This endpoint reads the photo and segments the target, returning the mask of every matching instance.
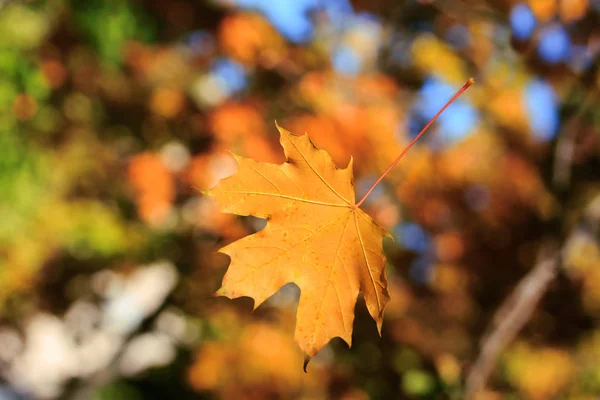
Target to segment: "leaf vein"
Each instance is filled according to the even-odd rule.
[[[307,203],[327,206],[336,207],[344,207],[349,208],[349,206],[345,204],[338,204],[323,202],[312,200],[299,198],[297,197],[279,194],[260,192],[246,191],[224,190],[223,189],[222,193],[238,194],[257,195],[262,195],[270,197],[278,197]],[[240,203],[245,200],[236,203],[236,205]]]
[[[351,204],[349,200],[346,199],[342,196],[324,179],[310,163],[307,158],[301,151],[298,147],[294,142],[295,141],[291,140],[290,141],[295,148],[305,161],[310,168],[327,187],[336,195],[342,200],[348,204]]]
[[[357,233],[363,254],[369,275],[370,278],[374,289],[377,301],[378,307],[381,311],[381,303],[380,299],[379,294],[375,285],[375,281],[372,275],[371,270],[366,252],[362,236],[359,228],[357,216],[357,215],[356,211],[354,214],[355,224],[357,231]]]
[[[261,176],[272,185],[277,189],[280,194],[282,193],[282,190],[272,181],[265,175],[259,170],[254,167],[249,163],[247,163],[248,166]]]

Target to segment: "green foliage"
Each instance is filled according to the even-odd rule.
[[[96,47],[100,56],[109,62],[115,64],[121,64],[123,55],[124,45],[131,40],[151,41],[156,35],[154,26],[150,18],[138,4],[134,3],[115,0],[71,0],[70,4],[75,14],[75,19],[77,26],[89,42]]]

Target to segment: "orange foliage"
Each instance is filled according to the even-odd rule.
[[[268,162],[279,163],[283,161],[281,154],[274,151],[273,147],[267,137],[267,127],[261,114],[257,108],[249,104],[227,103],[218,107],[210,114],[209,121],[209,128],[214,134],[220,145],[229,150],[234,152],[243,154],[255,159]]]
[[[265,323],[252,323],[245,326],[239,333],[227,340],[205,342],[199,350],[196,361],[189,370],[188,379],[193,388],[204,391],[216,391],[223,399],[239,399],[288,398],[306,388],[306,377],[298,366],[302,361],[301,355],[285,331],[277,326]]]
[[[529,0],[530,6],[533,12],[536,16],[541,22],[548,22],[556,14],[558,7],[558,0]]]
[[[172,118],[178,115],[183,108],[185,103],[185,98],[182,92],[176,89],[164,87],[158,87],[153,92],[150,101],[150,107],[153,112],[165,118]]]
[[[221,178],[233,174],[237,168],[234,161],[229,155],[218,153],[205,153],[192,157],[190,162],[180,176],[185,185],[202,190],[215,186]],[[195,226],[223,237],[226,241],[236,240],[248,233],[246,229],[234,215],[219,212],[217,206],[211,201],[199,201],[194,204],[193,209],[189,209],[188,217]]]
[[[504,174],[501,175],[506,178],[503,183],[505,194],[510,196],[516,202],[527,205],[534,209],[542,211],[552,206],[553,201],[546,189],[535,166],[526,160],[514,154],[507,153],[502,161],[501,167]]]
[[[102,219],[56,218],[70,213],[79,198],[131,194],[141,220],[151,226],[161,226],[174,245],[166,257],[180,259],[176,266],[184,282],[163,307],[203,311],[188,317],[207,329],[188,377],[192,387],[224,399],[410,397],[394,355],[414,345],[414,368],[438,371],[416,385],[432,380],[434,392],[413,398],[459,396],[484,328],[491,320],[493,309],[534,261],[534,253],[553,205],[552,161],[569,176],[557,192],[563,208],[552,223],[570,243],[573,225],[589,219],[577,233],[591,236],[560,250],[567,279],[556,280],[522,336],[533,337],[540,348],[519,345],[504,354],[507,368],[497,369],[484,398],[520,397],[536,400],[593,395],[600,391],[600,373],[588,344],[579,348],[593,368],[582,370],[572,352],[577,336],[593,327],[600,313],[600,251],[593,228],[597,213],[581,207],[582,195],[599,197],[593,174],[598,147],[595,99],[586,92],[594,86],[598,37],[591,0],[513,0],[505,2],[401,2],[389,0],[349,0],[355,11],[368,8],[377,18],[318,7],[294,18],[295,5],[287,10],[290,23],[312,24],[314,36],[304,44],[289,40],[265,1],[251,12],[237,0],[192,1],[142,2],[129,6],[84,7],[80,2],[61,2],[60,17],[37,5],[14,3],[26,31],[4,29],[17,39],[0,56],[0,96],[9,108],[1,136],[9,158],[2,188],[15,206],[0,207],[9,218],[0,238],[0,302],[10,298],[5,309],[18,324],[22,312],[35,311],[28,296],[62,309],[63,298],[75,300],[98,282],[70,266],[100,265],[110,253],[120,265],[139,256],[128,252],[131,232],[135,243],[147,243],[142,258],[159,257],[163,242],[153,241],[156,233],[110,208]],[[361,210],[323,198],[323,183],[350,198],[355,188],[328,159],[312,171],[334,177],[311,183],[306,168],[289,182],[276,173],[311,164],[304,158],[285,165],[272,122],[275,117],[300,134],[306,131],[316,146],[327,150],[336,165],[345,167],[353,157],[356,181],[362,184],[377,177],[410,141],[406,129],[428,112],[421,101],[431,95],[426,82],[440,79],[432,88],[463,83],[473,73],[479,82],[463,100],[471,107],[457,108],[457,121],[478,120],[478,128],[450,144],[436,137],[441,120],[386,177]],[[337,361],[304,375],[298,368],[303,358],[290,336],[297,310],[284,322],[266,323],[260,318],[278,316],[291,301],[286,290],[265,300],[288,280],[302,286],[296,337],[311,356],[333,336],[352,339],[355,301],[361,290],[379,327],[386,307],[386,340],[377,356],[363,348],[335,351]],[[203,308],[227,257],[213,253],[215,242],[233,259],[220,292],[232,297],[252,295],[257,307],[264,299],[267,305],[246,320]],[[549,63],[541,45],[548,26],[566,29],[565,62]],[[537,136],[534,121],[541,116],[573,127],[572,149],[563,153],[563,132],[549,140]],[[386,242],[387,264],[380,247],[382,232],[376,226],[399,233],[424,231],[423,249],[404,250],[401,243]],[[515,5],[525,2],[532,8],[537,24],[529,40],[517,40]],[[142,149],[128,161],[124,186],[109,173],[120,167],[133,142]],[[530,90],[536,82],[555,89],[544,110],[528,106],[545,92]],[[183,352],[197,334],[186,322],[185,335],[172,335]],[[218,204],[195,189],[227,186]],[[163,331],[162,313],[149,318],[134,335],[153,325]],[[256,221],[246,215],[269,218],[266,228],[249,236]],[[354,58],[357,75],[348,74],[338,62]],[[362,236],[357,215],[378,231]],[[548,342],[568,338],[569,349],[550,348]],[[160,154],[145,147],[174,142]],[[399,222],[405,218],[421,229],[407,230]],[[130,386],[144,394],[145,377]],[[239,169],[227,151],[242,155]],[[108,22],[116,35],[103,37]],[[65,275],[60,294],[54,281]],[[217,304],[245,304],[217,298]],[[75,384],[88,387],[87,375]],[[392,275],[387,285],[383,264]],[[410,16],[410,23],[390,24]],[[62,213],[47,212],[65,204]],[[335,352],[322,351],[323,361]],[[26,47],[19,41],[37,41]]]
[[[433,227],[442,225],[449,220],[452,214],[451,208],[447,201],[442,197],[429,195],[421,202],[422,206],[422,210],[417,213],[417,216],[423,221],[424,225]]]
[[[457,232],[448,232],[436,236],[435,242],[436,254],[440,261],[445,262],[454,262],[459,260],[464,255],[464,238]]]
[[[155,53],[155,48],[148,46],[136,41],[131,41],[125,46],[124,59],[128,66],[138,73],[142,73],[148,70],[152,64],[153,56]]]
[[[162,162],[159,156],[150,152],[144,152],[135,156],[130,160],[128,170],[128,179],[135,193],[135,199],[140,217],[145,221],[149,223],[161,223],[170,213],[175,194],[173,178],[171,174]]]
[[[401,185],[396,186],[396,192],[397,196],[402,202],[410,204],[420,203],[422,206],[422,194],[425,189],[436,184],[436,180],[430,178],[436,175],[434,160],[433,156],[430,151],[425,148],[414,147],[407,155],[404,161],[405,167],[401,176]],[[431,195],[426,197],[430,199]]]
[[[248,104],[232,103],[226,103],[214,109],[209,118],[209,127],[221,143],[225,146],[230,146],[237,138],[256,135],[264,135],[266,132],[266,125],[260,112],[254,107]]]
[[[485,102],[485,105],[496,118],[499,124],[503,126],[517,131],[524,132],[527,130],[529,125],[528,118],[524,104],[523,90],[519,87],[503,87],[498,89],[495,96]]]
[[[201,154],[196,156],[192,157],[184,172],[182,174],[183,181],[193,187],[203,190],[209,188],[215,184],[216,182],[212,173],[210,163],[211,165],[212,155]]]
[[[377,75],[361,76],[355,79],[347,79],[338,76],[329,71],[320,71],[307,73],[298,84],[297,90],[300,97],[309,104],[310,104],[315,111],[328,113],[341,104],[347,103],[364,106],[372,105],[370,106],[380,105],[390,102],[396,104],[397,100],[395,97],[398,93],[398,87],[392,79],[384,75]]]
[[[504,146],[497,136],[485,131],[480,131],[454,146],[449,149],[440,155],[438,163],[439,169],[445,179],[454,185],[473,184],[490,184],[494,180],[505,179],[506,175],[500,176],[494,173],[501,162],[504,150]]]
[[[567,23],[575,21],[581,19],[585,14],[588,10],[589,4],[589,0],[564,0],[560,2],[559,7],[559,11],[561,19]]]
[[[222,21],[218,32],[219,42],[224,52],[242,63],[252,66],[258,64],[262,64],[267,67],[271,66],[279,61],[284,55],[285,48],[283,40],[276,30],[262,17],[258,14],[244,13],[229,15]]]
[[[307,132],[317,145],[327,148],[336,162],[341,165],[346,165],[351,155],[355,159],[357,167],[364,171],[372,170],[378,173],[384,170],[400,151],[399,138],[403,133],[399,128],[404,117],[397,103],[398,88],[390,78],[383,75],[361,76],[353,80],[347,80],[334,76],[327,72],[313,72],[304,76],[298,87],[299,96],[310,105],[317,115],[301,115],[287,119],[286,123],[298,132]]]
[[[350,154],[357,154],[347,147],[348,142],[344,140],[339,128],[334,121],[326,116],[303,115],[286,119],[285,123],[292,131],[309,133],[308,134],[317,147],[322,148],[326,148],[337,165],[343,166],[347,165],[350,159]]]

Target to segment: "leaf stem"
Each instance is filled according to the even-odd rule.
[[[474,83],[474,79],[470,78],[454,95],[436,114],[425,126],[419,133],[402,152],[391,164],[386,170],[370,188],[360,201],[355,205],[355,209],[361,206],[361,205],[374,189],[393,168],[403,157],[417,141],[420,137],[454,101],[463,93]]]

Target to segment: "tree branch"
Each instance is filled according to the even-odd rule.
[[[556,275],[560,264],[560,249],[553,241],[546,240],[539,250],[535,267],[524,277],[496,313],[489,331],[481,340],[481,351],[467,378],[465,398],[472,398],[483,389],[499,355],[516,336],[530,318],[536,308],[537,304]]]

